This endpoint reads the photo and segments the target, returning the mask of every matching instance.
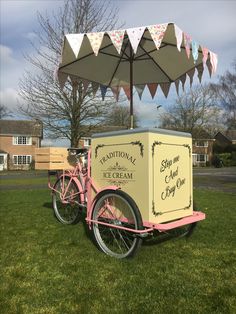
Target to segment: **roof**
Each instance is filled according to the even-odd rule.
[[[199,140],[197,139],[201,140],[206,139],[204,140],[208,139],[207,140],[213,139],[213,138],[208,132],[203,129],[196,129],[191,132],[192,136],[195,140]]]
[[[236,140],[236,130],[229,130],[226,132],[226,136],[231,140]]]
[[[91,137],[93,134],[98,133],[110,132],[115,131],[125,130],[128,128],[124,126],[113,126],[99,125],[94,127],[93,126],[90,130],[89,127],[86,131],[86,127],[83,127],[83,134],[82,138]]]
[[[17,135],[34,136],[42,138],[43,136],[43,126],[41,121],[37,120],[31,120],[33,121],[25,120],[0,120],[0,134],[3,135]]]

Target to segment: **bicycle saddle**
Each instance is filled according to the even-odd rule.
[[[87,152],[89,150],[85,148],[76,148],[70,147],[72,148],[68,148],[67,151],[71,152],[75,152],[77,156],[78,153],[79,154],[83,154]]]

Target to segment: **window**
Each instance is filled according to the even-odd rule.
[[[4,156],[0,155],[0,164],[4,164]]]
[[[197,162],[207,162],[208,160],[208,155],[204,154],[197,154]]]
[[[32,145],[32,138],[28,136],[17,136],[13,137],[13,145]]]
[[[208,141],[196,141],[195,144],[196,147],[208,147]]]
[[[32,157],[31,155],[14,155],[13,158],[13,164],[16,165],[29,165],[31,163]]]
[[[86,147],[90,147],[91,145],[91,139],[87,138],[85,139],[84,140],[84,146]]]

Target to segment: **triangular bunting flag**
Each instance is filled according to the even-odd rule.
[[[168,97],[168,95],[170,87],[170,83],[168,82],[164,83],[160,83],[160,88],[161,86],[162,91],[166,98]]]
[[[95,96],[97,91],[99,87],[99,84],[94,82],[92,82],[92,88],[93,96]]]
[[[153,99],[156,93],[156,92],[158,85],[157,83],[151,83],[147,84],[149,90],[152,97],[152,99]]]
[[[179,97],[179,79],[175,81],[175,85],[177,94]]]
[[[212,65],[209,58],[208,57],[206,64],[209,72],[210,78],[211,76],[213,71],[212,66]]]
[[[123,42],[125,31],[126,30],[115,30],[107,32],[114,46],[119,54],[120,54]]]
[[[216,54],[210,51],[210,60],[212,67],[212,73],[214,74],[216,72],[217,66],[218,61],[217,56]]]
[[[191,40],[192,40],[190,35],[189,35],[185,33],[183,33],[184,41],[185,48],[186,52],[188,58],[190,58],[190,50]]]
[[[136,28],[131,28],[126,30],[127,34],[128,34],[129,40],[133,49],[134,53],[138,52],[137,51],[137,49],[143,35],[144,31],[146,27],[140,27]]]
[[[72,85],[76,86],[77,85],[79,84],[80,79],[76,76],[70,74],[69,76],[72,83]]]
[[[181,46],[183,37],[183,33],[181,29],[176,25],[174,25],[175,33],[175,34],[177,45],[178,50],[181,51]]]
[[[83,79],[82,81],[83,85],[83,93],[86,94],[88,87],[90,82],[87,80]]]
[[[58,81],[61,89],[63,89],[68,77],[68,74],[66,74],[60,71],[58,71]]]
[[[165,34],[166,28],[167,30],[168,23],[164,23],[166,24],[162,24],[152,25],[147,27],[154,42],[157,49],[158,51],[159,49],[162,41]]]
[[[125,93],[128,99],[129,101],[131,96],[130,91],[130,86],[128,85],[124,86],[122,86]]]
[[[121,87],[119,86],[115,86],[117,87],[111,87],[111,89],[116,100],[117,103],[119,99],[119,97]]]
[[[104,32],[98,32],[94,33],[86,33],[87,36],[90,42],[90,43],[95,55],[97,56],[100,48],[101,47],[102,39],[103,41]]]
[[[100,85],[101,94],[102,98],[102,100],[104,100],[107,90],[108,87],[103,85]]]
[[[208,54],[209,50],[207,48],[203,47],[202,48],[202,53],[203,55],[202,60],[204,67],[206,64],[206,62],[208,58]]]
[[[195,64],[198,58],[198,49],[199,45],[196,41],[192,41],[192,54],[194,61]]]
[[[64,36],[67,38],[65,39],[67,39],[70,46],[75,56],[75,58],[77,58],[79,53],[84,36],[84,34],[68,34]]]
[[[141,100],[142,95],[145,88],[145,84],[138,84],[140,85],[135,85],[135,88],[137,92],[140,99]]]
[[[58,81],[58,77],[59,67],[56,67],[53,73],[54,81]]]
[[[183,74],[180,78],[181,84],[182,82],[182,88],[184,92],[184,87],[186,80],[186,74]]]
[[[200,64],[196,67],[198,72],[198,77],[200,84],[202,79],[204,68],[202,62],[201,64]]]
[[[191,70],[187,72],[188,77],[189,75],[190,81],[190,87],[192,87],[193,79],[195,71],[195,68],[191,69]]]

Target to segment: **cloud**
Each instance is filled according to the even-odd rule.
[[[1,68],[4,67],[11,65],[13,65],[17,63],[17,60],[13,58],[13,53],[12,49],[6,46],[2,45],[0,45],[0,60]]]
[[[1,104],[5,105],[7,108],[13,112],[15,112],[17,108],[18,104],[18,102],[20,99],[19,95],[17,90],[12,88],[7,88],[5,89],[0,91],[0,100]]]

